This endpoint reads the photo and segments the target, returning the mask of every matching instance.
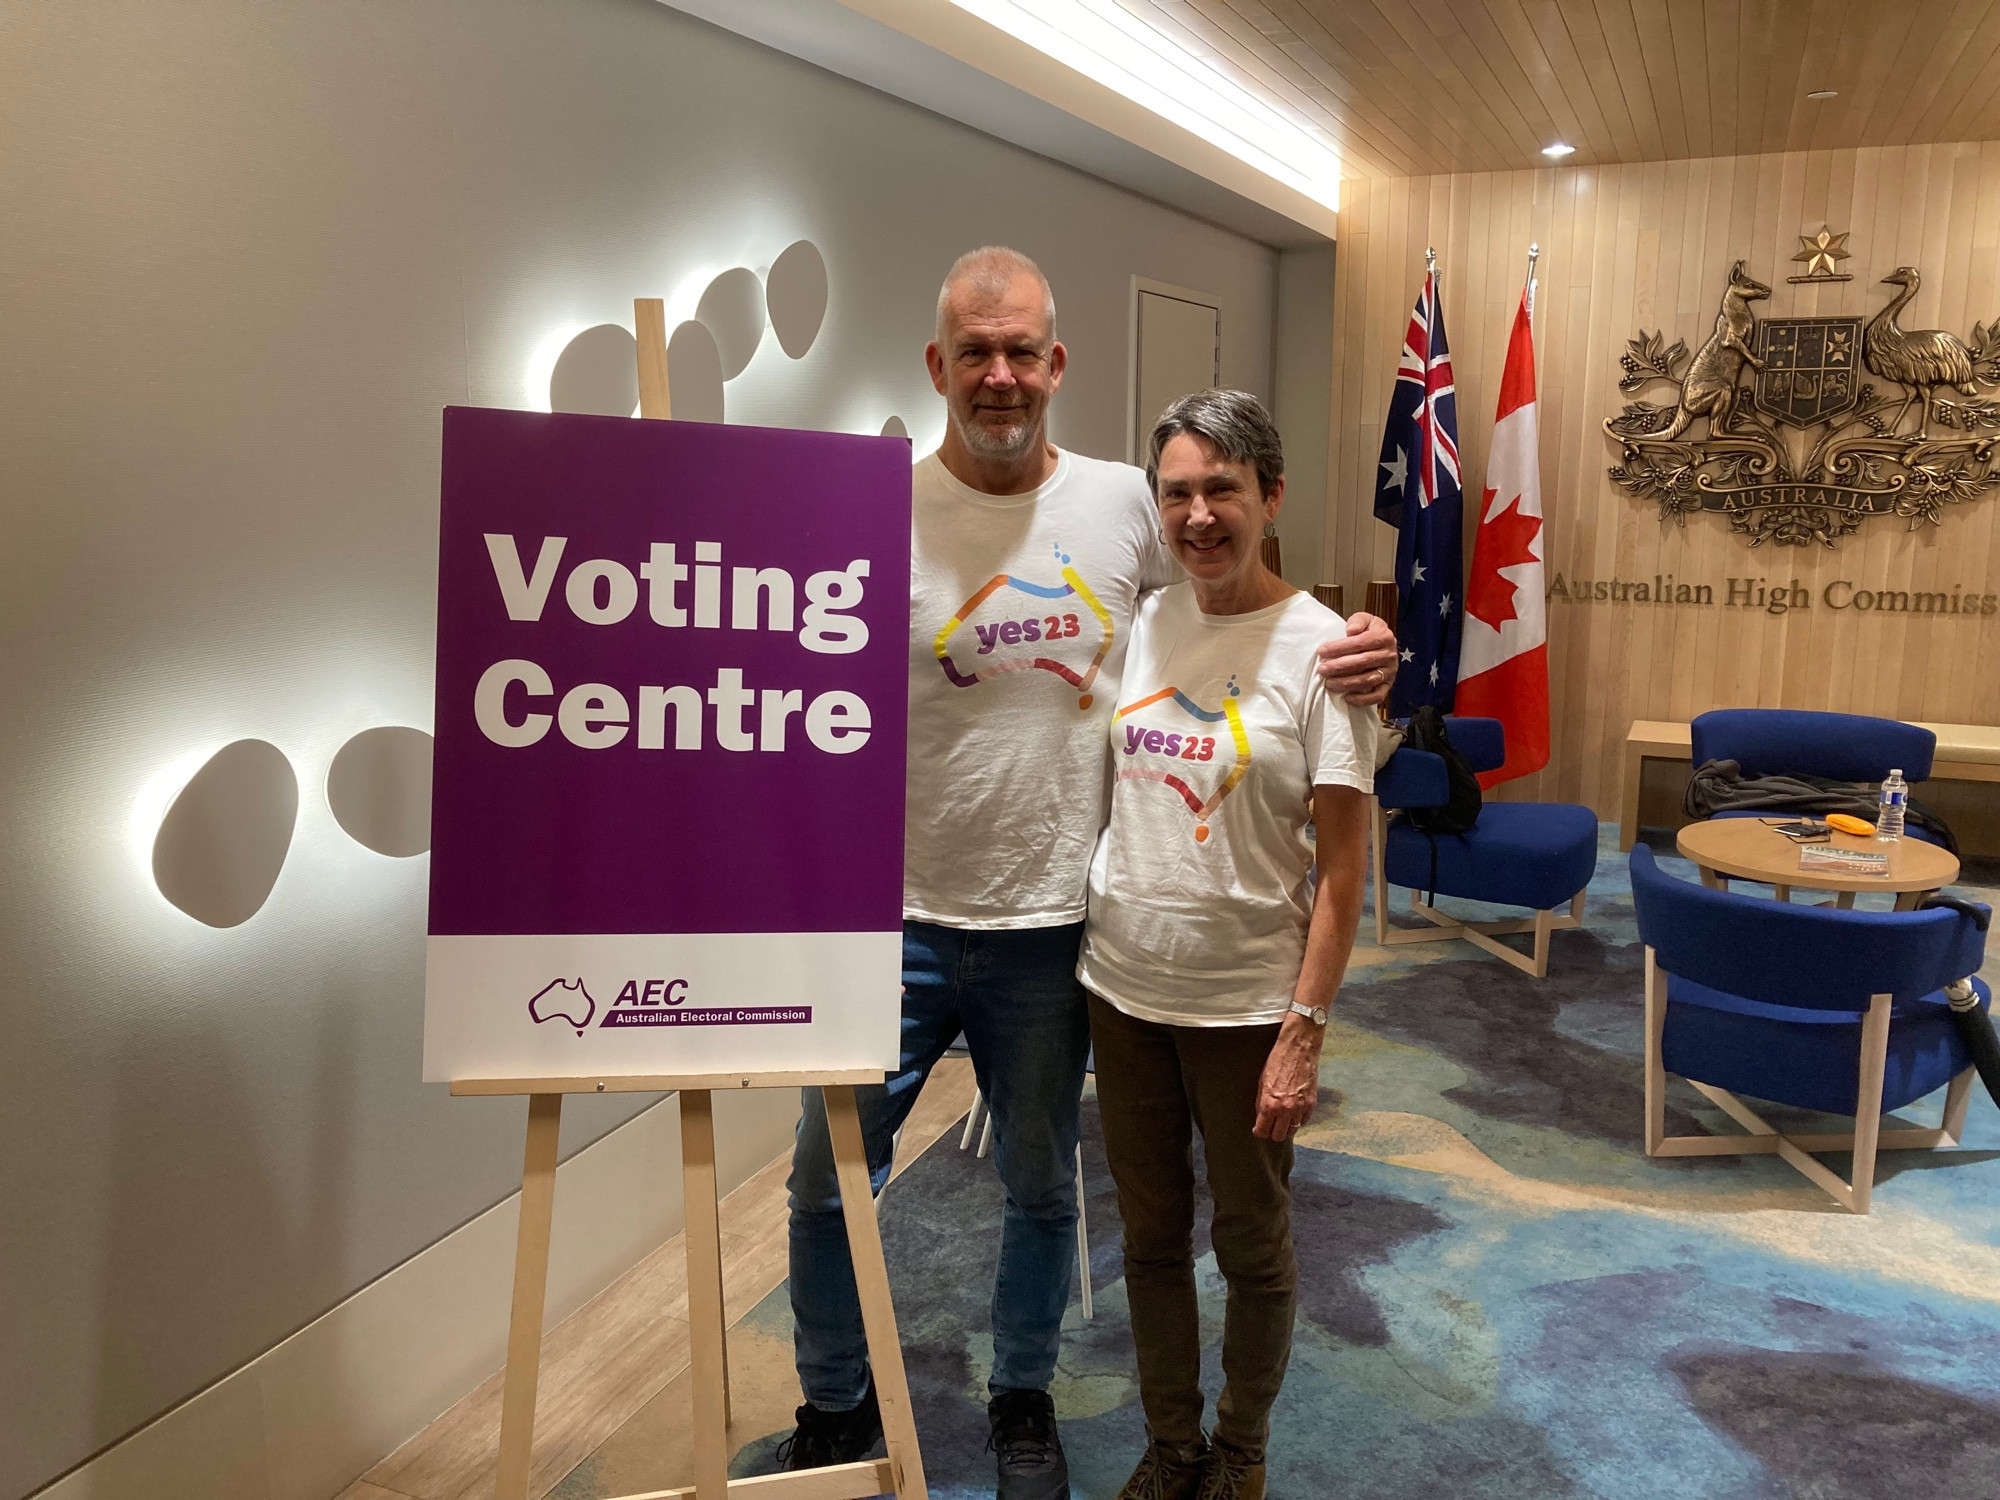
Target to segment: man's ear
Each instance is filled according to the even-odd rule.
[[[1066,346],[1058,340],[1052,343],[1049,356],[1050,382],[1052,391],[1059,388],[1066,367],[1067,357]]]
[[[924,359],[930,378],[935,390],[941,395],[946,394],[945,364],[942,352],[935,341],[926,345]]]

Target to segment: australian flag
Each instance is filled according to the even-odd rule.
[[[1399,529],[1396,566],[1400,666],[1389,701],[1391,717],[1402,718],[1423,704],[1451,712],[1457,680],[1462,618],[1462,502],[1452,370],[1438,292],[1438,273],[1429,270],[1406,333],[1381,448],[1374,508],[1375,517]]]

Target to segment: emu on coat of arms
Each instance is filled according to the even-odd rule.
[[[1874,317],[1838,316],[1758,320],[1751,306],[1771,293],[1738,262],[1732,267],[1712,334],[1690,357],[1684,343],[1641,331],[1621,359],[1620,389],[1630,395],[1659,382],[1679,389],[1672,405],[1635,399],[1603,426],[1623,450],[1609,477],[1683,525],[1689,511],[1720,511],[1752,544],[1831,545],[1870,516],[1894,514],[1910,522],[1940,524],[1945,505],[1969,501],[2000,485],[1995,459],[2000,403],[1980,391],[2000,384],[2000,324],[1975,326],[1970,344],[1943,330],[1905,331],[1896,320],[1920,286],[1916,268],[1900,267],[1882,281],[1901,288]]]

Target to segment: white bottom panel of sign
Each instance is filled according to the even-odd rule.
[[[897,1064],[901,1001],[901,933],[840,933],[432,936],[428,940],[423,1078],[427,1083],[471,1079],[878,1068],[893,1070]]]

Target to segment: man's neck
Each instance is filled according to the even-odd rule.
[[[1059,460],[1058,450],[1044,438],[1028,447],[1019,458],[990,458],[974,454],[962,443],[956,431],[948,426],[938,452],[939,459],[949,474],[963,484],[981,493],[1001,496],[1022,494],[1038,488],[1054,475]]]

